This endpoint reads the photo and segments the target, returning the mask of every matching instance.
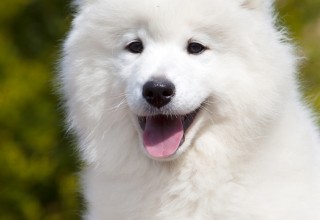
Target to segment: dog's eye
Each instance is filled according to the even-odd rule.
[[[201,44],[196,42],[190,42],[188,45],[187,50],[189,54],[197,55],[200,54],[206,50],[207,48]]]
[[[127,50],[132,53],[139,54],[137,53],[142,53],[144,48],[143,43],[139,40],[135,40],[137,41],[134,41],[130,43],[126,46],[126,50]]]

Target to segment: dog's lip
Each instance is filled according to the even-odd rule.
[[[187,114],[181,115],[174,115],[162,114],[146,116],[138,116],[138,121],[141,129],[144,130],[145,130],[145,128],[147,117],[173,117],[180,118],[182,122],[183,126],[184,133],[187,132],[190,127],[196,118],[201,108],[202,107],[200,107],[195,110]],[[185,137],[186,136],[184,136],[180,144],[181,145],[183,144]]]

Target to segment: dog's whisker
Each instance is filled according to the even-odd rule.
[[[109,98],[121,98],[126,97],[127,93],[123,93],[121,94],[117,94],[109,95]]]
[[[124,109],[126,106],[126,99],[122,99],[118,104],[112,107],[106,109],[104,110],[108,113],[111,113],[115,111],[117,111],[121,109]]]

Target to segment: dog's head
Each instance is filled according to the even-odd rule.
[[[236,127],[240,135],[244,130],[256,129],[258,123],[263,123],[274,115],[277,110],[280,101],[291,81],[292,63],[290,47],[280,42],[281,34],[275,30],[271,13],[271,1],[249,0],[235,0],[231,1],[219,0],[163,0],[138,1],[120,0],[90,0],[79,3],[79,13],[75,19],[72,32],[66,42],[63,81],[69,103],[72,121],[89,134],[107,118],[106,123],[118,123],[129,117],[140,138],[140,142],[148,156],[155,159],[164,160],[176,158],[193,143],[203,127],[221,126],[226,132],[230,132],[227,127]],[[125,112],[117,119],[118,112]],[[229,134],[231,138],[238,134]]]

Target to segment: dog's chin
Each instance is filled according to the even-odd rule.
[[[164,161],[168,161],[173,160],[179,157],[184,151],[187,147],[185,142],[186,138],[190,132],[198,117],[201,107],[200,107],[187,114],[183,115],[175,115],[161,114],[146,116],[137,116],[137,119],[140,126],[141,130],[140,134],[142,138],[144,151],[148,157],[155,160]]]

